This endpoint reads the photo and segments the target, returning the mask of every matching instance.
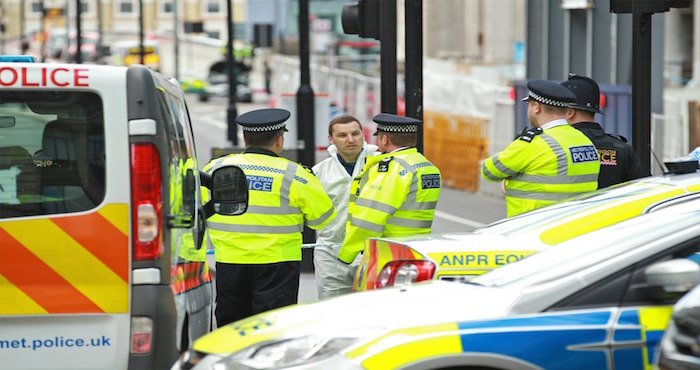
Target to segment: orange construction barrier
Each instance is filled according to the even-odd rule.
[[[424,155],[441,170],[445,186],[476,192],[478,188],[480,174],[479,161],[488,156],[488,119],[425,111],[424,116]]]

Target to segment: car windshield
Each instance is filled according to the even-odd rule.
[[[474,230],[474,234],[500,234],[505,236],[544,226],[550,221],[556,219],[561,219],[588,211],[595,211],[597,206],[600,210],[616,207],[623,207],[637,199],[650,199],[647,203],[639,204],[644,208],[659,200],[654,196],[678,189],[676,185],[660,182],[640,181],[638,182],[631,182],[624,185],[610,187],[576,197],[569,200],[536,210],[514,217],[501,220]]]
[[[600,264],[632,251],[641,249],[655,240],[700,228],[700,200],[691,200],[660,211],[634,218],[610,227],[598,230],[560,244],[515,263],[507,265],[476,278],[470,282],[478,285],[503,287],[511,285],[530,286],[568,276],[588,267]]]

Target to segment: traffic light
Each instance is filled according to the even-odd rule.
[[[380,17],[379,4],[380,0],[359,0],[357,4],[348,4],[343,6],[341,18],[344,31],[347,34],[356,34],[363,38],[369,38],[380,39]]]
[[[661,13],[667,11],[671,8],[688,8],[691,4],[691,0],[610,0],[610,12],[619,14],[632,13]]]

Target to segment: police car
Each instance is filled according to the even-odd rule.
[[[211,274],[205,261],[206,248],[200,248],[205,230],[198,169],[190,119],[179,83],[141,66],[121,67],[69,64],[42,64],[25,57],[0,57],[0,367],[10,369],[85,369],[166,368],[199,336],[210,330],[212,306]]]
[[[656,360],[659,370],[684,369],[700,369],[700,286],[698,286],[683,297],[674,307],[672,316],[672,320],[669,324],[660,343],[657,353]]]
[[[672,305],[700,281],[700,267],[697,256],[700,249],[700,199],[687,201],[598,230],[559,244],[525,259],[494,270],[465,283],[435,281],[353,294],[266,312],[228,325],[199,339],[172,369],[264,369],[283,368],[306,369],[498,369],[502,370],[581,369],[646,369],[652,365],[655,348],[669,321]]]
[[[366,242],[362,261],[356,273],[353,290],[361,291],[433,279],[444,280],[468,280],[487,271],[524,258],[546,248],[582,234],[652,211],[666,204],[683,198],[700,196],[700,172],[683,173],[672,173],[662,176],[639,179],[628,183],[606,188],[580,196],[571,200],[535,210],[522,215],[501,220],[468,233],[437,234],[394,238],[370,238]],[[517,243],[509,243],[504,240],[511,236],[517,236]],[[677,168],[667,163],[676,172],[686,172],[686,168]],[[695,171],[698,161],[693,161]]]

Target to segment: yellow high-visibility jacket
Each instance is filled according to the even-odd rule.
[[[440,170],[430,162],[413,147],[394,152],[369,157],[360,175],[355,178],[352,185],[345,238],[338,258],[345,263],[351,263],[363,249],[365,240],[369,237],[424,234],[430,231],[442,183]]]
[[[565,120],[559,120],[551,127],[543,130],[539,128],[530,130],[507,146],[504,150],[488,158],[482,166],[482,175],[486,180],[499,181],[506,179],[506,192],[507,216],[510,217],[566,199],[579,194],[596,190],[600,163],[596,148],[583,133],[567,124]]]
[[[246,213],[238,216],[227,216],[216,214],[208,218],[209,238],[215,249],[216,262],[244,264],[262,264],[301,260],[302,233],[304,224],[313,229],[324,227],[337,214],[333,205],[317,178],[301,165],[278,156],[267,150],[256,148],[249,148],[243,153],[230,155],[213,160],[204,167],[204,172],[211,173],[216,169],[228,164],[236,165],[242,169],[247,178],[249,190],[249,205]]]

